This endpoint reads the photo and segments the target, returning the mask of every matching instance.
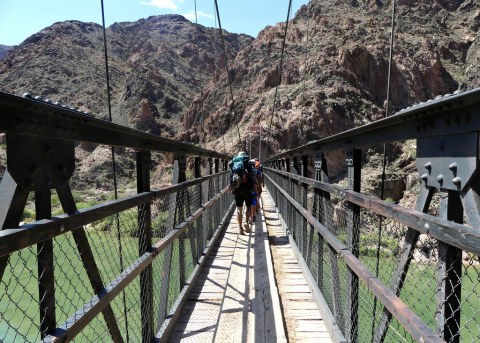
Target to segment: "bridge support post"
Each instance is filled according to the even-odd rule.
[[[39,289],[39,295],[41,326],[41,337],[44,338],[46,336],[47,332],[53,330],[56,326],[55,303],[55,289],[54,266],[53,238],[46,241],[38,244],[37,243],[38,263]],[[51,219],[52,215],[51,202],[51,193],[50,189],[40,191],[35,191],[35,202],[36,220],[47,219]]]
[[[188,215],[188,212],[190,208],[188,190],[182,190],[178,192],[176,197],[175,208],[175,226],[184,221]],[[183,233],[179,238],[179,275],[180,291],[184,285],[186,281],[185,270],[186,266],[185,255],[185,243],[186,237]],[[183,154],[178,154],[176,159],[174,163],[174,173],[173,175],[174,179],[174,183],[181,183],[186,181],[186,156]]]
[[[330,193],[322,191],[318,188],[314,188],[314,214],[321,224],[328,228],[326,221],[327,215],[327,206],[330,199]],[[328,175],[327,161],[326,160],[323,153],[316,151],[314,164],[315,176],[315,180],[327,183],[329,182]],[[324,238],[317,232],[318,239],[317,254],[317,283],[320,289],[323,291],[323,278],[324,256]]]
[[[197,256],[200,256],[203,250],[205,242],[205,236],[203,227],[201,221],[197,221],[197,224],[195,228],[195,232],[198,239],[197,244]],[[201,157],[194,157],[194,178],[201,178]],[[200,182],[197,187],[197,191],[199,196],[198,204],[195,204],[195,208],[199,208],[202,203],[203,184]]]
[[[297,246],[302,247],[300,242],[301,238],[300,230],[300,226],[296,219],[296,213],[294,210],[292,205],[288,205],[287,216],[287,226],[290,230],[292,234],[294,239],[297,243]],[[288,167],[287,171],[292,174],[298,175],[298,161],[297,156],[292,156],[287,159]],[[299,183],[296,179],[290,179],[289,181],[290,189],[290,193],[294,199],[300,203],[302,201],[298,198],[298,194],[297,190]]]
[[[153,274],[152,267],[150,264],[140,275],[141,320],[142,342],[150,342],[154,336],[153,327]],[[138,213],[139,241],[139,257],[151,249],[152,239],[151,202],[138,206]],[[150,171],[151,157],[149,152],[145,151],[138,151],[136,154],[137,178],[137,193],[150,192]]]
[[[308,264],[311,260],[311,254],[309,253],[310,249],[308,249],[307,243],[310,242],[312,237],[309,238],[309,227],[308,222],[304,217],[299,217],[302,223],[301,232],[301,246],[299,246],[304,257]],[[298,160],[298,168],[299,174],[303,177],[309,177],[308,173],[308,169],[309,155],[302,155]],[[309,188],[307,183],[300,183],[302,188],[300,204],[306,209],[308,208],[308,196]]]
[[[347,307],[348,315],[346,325],[346,337],[349,342],[358,342],[358,322],[359,280],[357,275],[349,270],[348,277],[347,302]],[[349,204],[349,218],[347,218],[348,232],[348,242],[352,253],[355,257],[359,257],[360,231],[360,207],[357,205]],[[348,171],[349,189],[355,192],[360,192],[361,184],[361,149],[349,149],[347,152],[347,165]]]
[[[219,159],[214,159],[214,172],[215,174],[219,173],[220,169],[220,163]],[[218,179],[214,181],[214,194],[217,194],[220,190],[220,183],[219,185],[220,179],[219,181]]]
[[[210,238],[213,233],[212,220],[210,211],[207,211],[204,215],[203,217],[204,229],[207,234],[208,238],[209,236]],[[213,197],[213,190],[214,182],[212,178],[211,177],[208,181],[208,188],[205,195],[206,197],[204,202],[205,202],[209,200]],[[212,175],[213,173],[213,163],[212,158],[208,157],[206,163],[206,175]]]
[[[456,343],[460,342],[460,319],[461,293],[462,259],[462,250],[443,242],[439,242],[438,252],[439,258],[437,269],[437,285],[436,294],[437,304],[443,304],[440,311],[436,314],[437,331],[442,334],[446,342],[451,342]],[[463,209],[459,194],[458,192],[449,190],[447,193],[440,193],[440,198],[439,217],[462,224],[463,222]]]

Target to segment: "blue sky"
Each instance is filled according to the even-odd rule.
[[[31,35],[56,22],[75,19],[81,21],[101,23],[101,9],[100,0],[0,0],[0,44],[15,45],[20,43]],[[261,29],[268,25],[273,25],[286,19],[288,4],[288,0],[217,0],[221,19],[222,27],[228,31],[238,33],[246,33],[255,37]],[[150,16],[171,13],[181,14],[195,23],[194,10],[194,0],[104,0],[106,26],[110,26],[113,22],[133,21]],[[216,27],[213,0],[197,0],[197,14],[199,24],[211,27]],[[292,16],[298,10],[301,5],[307,3],[307,0],[292,0]]]

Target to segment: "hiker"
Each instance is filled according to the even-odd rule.
[[[256,179],[253,175],[252,166],[249,162],[249,158],[245,152],[240,151],[237,156],[232,159],[229,164],[230,168],[230,187],[234,195],[237,209],[237,218],[241,235],[250,232],[249,224],[253,225],[253,220],[251,208],[254,199],[252,194],[256,183]],[[243,213],[243,206],[244,202],[247,208],[246,213],[247,222],[242,227]]]
[[[255,221],[255,216],[258,212],[260,208],[260,195],[261,197],[263,178],[262,169],[258,158],[256,158],[249,161],[252,166],[252,171],[254,176],[256,180],[256,184],[254,186],[254,194],[255,200],[253,205],[252,203],[252,207],[253,221]]]

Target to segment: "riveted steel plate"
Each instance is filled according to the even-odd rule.
[[[426,183],[426,186],[444,190],[453,190],[462,191],[470,180],[477,168],[478,154],[478,132],[471,133],[423,138],[417,140],[417,169],[420,174],[421,180]]]
[[[25,190],[32,191],[37,191],[57,188],[69,181],[73,173],[75,165],[74,142],[56,139],[22,135],[9,133],[7,136],[7,155],[8,169],[13,178],[18,185]]]

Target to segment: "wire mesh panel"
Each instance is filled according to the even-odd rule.
[[[89,304],[96,301],[96,294],[115,288],[121,278],[127,277],[149,253],[143,254],[139,249],[143,246],[162,247],[161,252],[153,257],[151,263],[153,275],[150,291],[148,280],[142,283],[142,277],[149,277],[141,272],[131,279],[106,306],[102,312],[88,320],[88,324],[72,339],[79,342],[140,341],[144,338],[145,320],[151,317],[153,322],[152,337],[159,331],[178,300],[179,295],[197,266],[199,260],[232,202],[232,198],[223,186],[227,184],[227,173],[219,173],[198,181],[193,180],[184,186],[180,185],[168,192],[160,191],[154,200],[122,211],[53,238],[53,254],[55,298],[55,319],[58,326],[64,323],[74,323],[82,316],[87,315],[91,309]],[[39,270],[38,261],[44,245],[40,244],[22,249],[11,254],[8,259],[3,258],[6,266],[0,281],[0,342],[23,342],[38,341],[52,332],[42,331],[42,318],[46,318],[39,312],[40,302],[48,295],[39,293],[39,279],[46,269]],[[146,242],[145,230],[151,230],[152,243]],[[144,306],[151,302],[152,306]],[[163,242],[169,237],[168,243]]]
[[[349,342],[412,342],[416,341],[406,328],[385,309],[383,304],[368,287],[351,269],[337,249],[346,249],[357,258],[366,269],[395,294],[429,327],[440,337],[444,337],[444,328],[450,328],[445,323],[452,320],[459,329],[450,334],[449,342],[473,342],[480,338],[480,323],[478,316],[480,309],[480,265],[478,256],[465,250],[455,249],[462,265],[457,270],[452,262],[444,262],[445,250],[452,247],[428,234],[420,234],[403,224],[391,218],[379,215],[367,208],[356,207],[344,199],[342,192],[327,192],[300,178],[293,178],[283,172],[268,170],[265,183],[273,198],[301,255],[343,334]],[[338,245],[336,249],[327,242],[314,225],[308,223],[300,208],[306,210],[314,216],[319,224],[335,236]],[[453,303],[458,303],[458,309],[446,309],[452,303],[452,299],[445,298],[445,293],[454,298]],[[414,243],[410,255],[406,250],[409,240]],[[447,293],[448,288],[458,291]]]

